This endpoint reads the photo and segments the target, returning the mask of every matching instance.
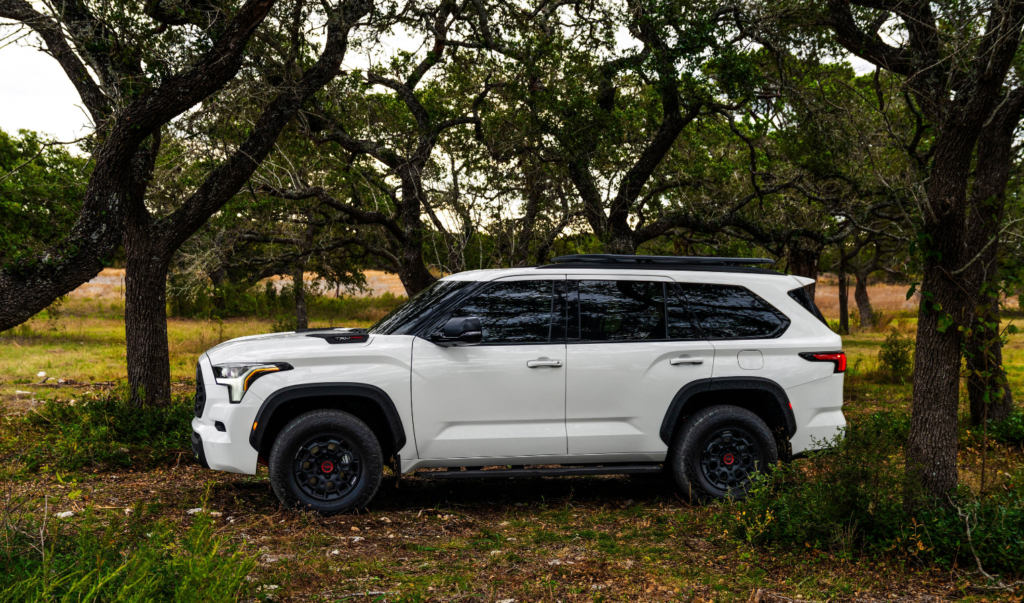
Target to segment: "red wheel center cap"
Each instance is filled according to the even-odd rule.
[[[733,454],[731,453],[726,453],[723,457],[723,462],[727,465],[731,465],[735,462],[735,458]]]
[[[333,463],[329,461],[326,461],[322,463],[321,468],[324,473],[329,473],[333,471],[334,467]]]

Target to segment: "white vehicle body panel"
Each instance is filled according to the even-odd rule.
[[[520,280],[641,280],[745,286],[790,318],[790,326],[778,338],[700,341],[576,342],[539,344],[442,347],[414,335],[371,335],[366,343],[329,344],[322,339],[294,333],[244,337],[221,344],[199,358],[208,400],[201,418],[193,419],[193,429],[200,435],[207,462],[212,469],[254,474],[258,456],[248,440],[263,402],[284,388],[329,383],[354,383],[376,386],[392,399],[407,440],[399,454],[403,473],[423,467],[631,462],[663,462],[668,447],[659,434],[665,414],[679,390],[696,380],[758,378],[777,384],[788,396],[797,428],[791,442],[794,454],[813,449],[838,435],[846,423],[842,414],[843,374],[835,374],[832,362],[807,362],[798,353],[840,351],[842,339],[788,295],[788,291],[814,281],[804,278],[741,272],[554,267],[472,271],[449,276],[446,280],[469,281]],[[238,403],[231,404],[226,386],[217,385],[211,366],[229,362],[288,362],[294,369],[270,374],[256,380]],[[526,361],[544,358],[562,360],[562,367],[527,368]],[[699,364],[670,362],[683,356],[703,361]],[[227,429],[218,432],[217,421]]]

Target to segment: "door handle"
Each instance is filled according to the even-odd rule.
[[[563,361],[551,359],[541,358],[539,359],[526,361],[529,368],[548,367],[561,367]]]
[[[692,358],[688,356],[679,357],[670,359],[670,365],[700,365],[705,361],[701,358]]]

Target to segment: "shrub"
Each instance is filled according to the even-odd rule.
[[[1005,488],[980,499],[963,489],[946,501],[929,501],[905,479],[902,451],[909,431],[909,417],[903,414],[879,413],[848,426],[844,439],[834,441],[832,449],[814,454],[805,462],[777,465],[770,474],[759,476],[748,498],[741,503],[730,503],[721,517],[734,535],[753,543],[772,543],[828,549],[848,558],[863,554],[895,552],[924,561],[951,566],[955,563],[975,567],[974,553],[988,572],[1022,573],[1019,559],[1024,558],[1024,475],[1015,476]],[[904,510],[907,495],[913,498],[910,506],[919,510],[912,514]]]
[[[172,524],[150,519],[139,505],[129,518],[113,512],[101,516],[92,510],[73,520],[40,519],[35,516],[5,517],[0,565],[0,603],[76,601],[81,603],[171,601],[186,603],[237,601],[248,585],[245,579],[255,566],[255,559],[215,534],[212,520],[205,514],[197,516],[192,526],[183,534],[177,534]]]
[[[988,430],[989,436],[1001,442],[1008,444],[1024,444],[1024,409],[1016,408],[1007,418],[1002,421],[991,424]]]
[[[915,343],[913,339],[896,328],[892,328],[882,345],[878,355],[879,368],[885,377],[894,383],[901,383],[910,375],[913,365],[913,356]]]
[[[191,458],[190,442],[193,396],[178,396],[166,407],[137,407],[127,402],[127,391],[119,389],[72,401],[54,400],[45,402],[40,408],[21,419],[23,430],[4,438],[8,452],[18,452],[30,471],[45,466],[56,469],[73,470],[87,466],[104,467],[150,466],[166,463],[180,457]]]

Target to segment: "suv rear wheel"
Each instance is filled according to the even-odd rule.
[[[312,510],[324,515],[329,515],[365,507],[373,497],[381,482],[383,471],[382,451],[376,436],[365,423],[353,415],[337,410],[317,410],[299,416],[286,425],[276,438],[269,458],[269,473],[273,490],[285,506]]]
[[[731,498],[740,499],[746,496],[751,484],[751,477],[755,472],[764,471],[778,461],[778,450],[773,436],[767,425],[751,411],[736,406],[722,405],[705,408],[688,417],[681,429],[677,430],[669,458],[670,468],[678,485],[691,500]]]

